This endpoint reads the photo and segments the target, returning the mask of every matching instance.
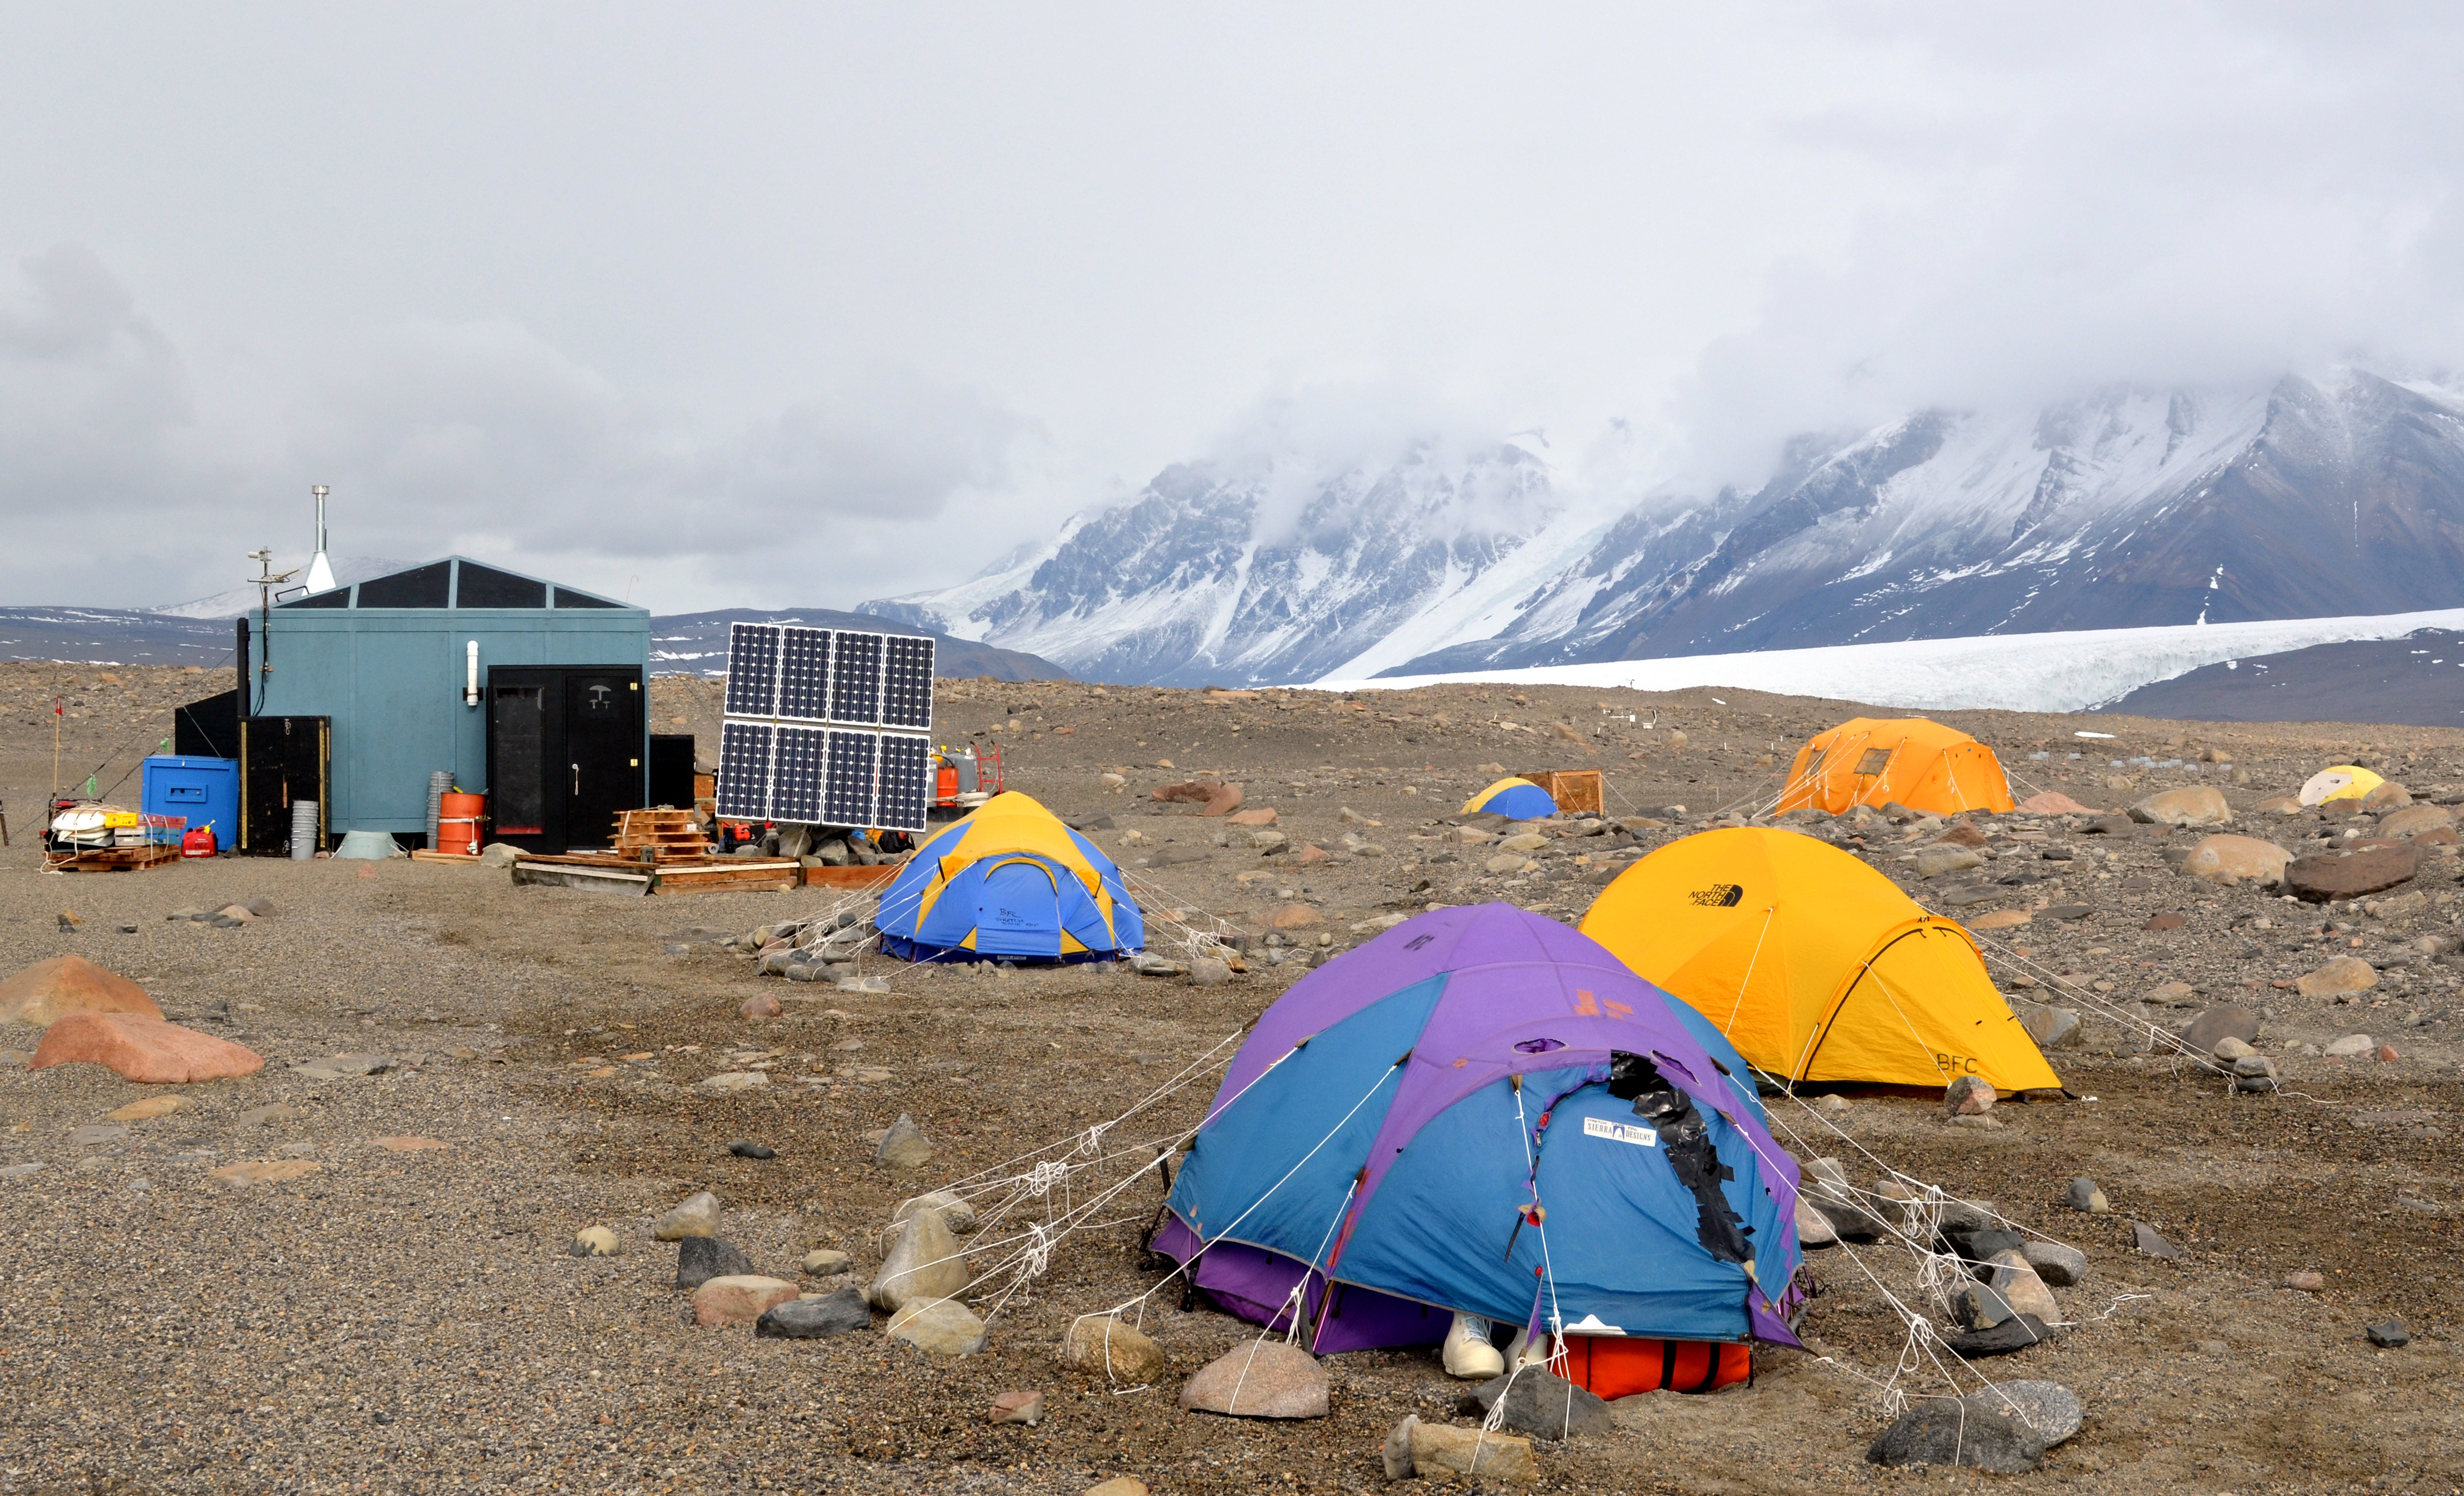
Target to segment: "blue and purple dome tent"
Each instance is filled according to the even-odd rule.
[[[1605,949],[1572,928],[1505,904],[1488,904],[1419,915],[1302,979],[1261,1017],[1231,1067],[1173,1187],[1154,1248],[1192,1266],[1192,1280],[1229,1310],[1284,1329],[1298,1296],[1306,1345],[1319,1353],[1436,1343],[1458,1311],[1579,1335],[1796,1344],[1789,1324],[1803,1296],[1793,1221],[1798,1168],[1771,1139],[1746,1065],[1705,1019],[1636,976]]]

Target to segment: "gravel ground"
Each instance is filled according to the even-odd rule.
[[[867,963],[892,990],[864,997],[762,979],[708,937],[826,905],[816,893],[634,900],[511,886],[479,869],[225,859],[148,873],[43,877],[26,838],[0,855],[0,969],[73,950],[141,980],[172,1017],[266,1054],[259,1076],[180,1089],[197,1107],[86,1143],[72,1134],[149,1090],[90,1067],[0,1069],[0,1165],[44,1164],[0,1182],[0,1490],[839,1490],[1072,1492],[1122,1473],[1168,1492],[1375,1489],[1382,1435],[1405,1412],[1448,1419],[1460,1389],[1421,1352],[1332,1358],[1333,1417],[1276,1425],[1177,1413],[1173,1383],[1121,1396],[1055,1364],[1067,1320],[1158,1287],[1135,1247],[1161,1186],[1122,1167],[1078,1182],[1125,1185],[1116,1205],[1002,1306],[985,1354],[939,1361],[869,1334],[796,1343],[693,1326],[650,1218],[699,1187],[725,1200],[724,1234],[782,1278],[815,1246],[849,1251],[867,1279],[895,1202],[1111,1117],[1233,1035],[1298,974],[1262,963],[1218,988],[1089,968],[1012,973]],[[1998,934],[2041,979],[2174,1025],[2211,1001],[2254,1004],[2293,1095],[2230,1100],[2101,1017],[2055,1059],[2079,1101],[1998,1108],[2000,1132],[1951,1130],[1922,1095],[1853,1095],[1823,1152],[1873,1154],[2083,1248],[2092,1277],[2061,1294],[2075,1331],[1986,1370],[2067,1383],[2088,1405],[2086,1429],[2013,1485],[2123,1492],[2456,1489],[2464,1476],[2459,1403],[2457,966],[2409,947],[2454,926],[2457,863],[2426,859],[2422,906],[2381,919],[2181,879],[2153,833],[2100,838],[2005,819],[1993,845],[2044,881],[2006,887],[1962,912],[2088,902],[2092,915]],[[1616,814],[1689,806],[1647,849],[1726,803],[1770,789],[1793,745],[1846,706],[1738,693],[1471,690],[1213,702],[1194,692],[944,682],[942,734],[1003,740],[1018,786],[1071,817],[1112,816],[1097,836],[1127,863],[1194,849],[1202,860],[1139,872],[1165,906],[1260,934],[1265,910],[1305,901],[1341,947],[1376,916],[1500,897],[1573,918],[1623,860],[1595,837],[1552,846],[1530,873],[1488,875],[1440,823],[1499,765],[1607,767]],[[1972,1489],[1975,1476],[1866,1465],[1903,1331],[1874,1280],[1908,1291],[1906,1263],[1874,1248],[1812,1253],[1811,1354],[1764,1353],[1749,1389],[1619,1402],[1617,1435],[1542,1449],[1546,1489],[1652,1490]],[[2031,779],[2103,808],[2179,782],[2221,781],[2248,827],[2294,845],[2345,825],[2252,811],[2322,763],[2362,757],[2422,792],[2464,781],[2464,734],[1951,713]],[[74,778],[126,740],[168,734],[167,706],[224,682],[166,671],[0,666],[0,783],[26,832],[51,776],[50,695],[80,692],[64,756]],[[1214,842],[1220,825],[1145,792],[1204,770],[1236,781],[1293,836],[1336,853],[1315,869]],[[1249,1331],[1166,1288],[1144,1322],[1184,1375]],[[2381,985],[2343,1004],[2277,988],[2340,951],[2386,965]],[[876,1170],[867,1137],[907,1111],[937,1148],[913,1175]],[[279,912],[238,931],[164,920],[170,909],[262,895]],[[1112,1143],[1186,1126],[1212,1092],[1204,1082],[1171,1092]],[[653,708],[712,738],[711,687],[663,679]],[[220,1164],[289,1156],[319,1166],[290,1182],[234,1187],[209,1177]],[[2395,1062],[2338,1062],[2286,1048],[2363,1030],[2395,1045]],[[1874,828],[1865,854],[1929,898],[1981,872],[1916,883],[1892,827]],[[1042,1388],[1052,1412],[1034,1429],[985,1422],[995,1395]],[[319,1082],[291,1067],[339,1053],[392,1057],[382,1073]],[[2072,1175],[2095,1176],[2120,1214],[2088,1219],[2059,1204]],[[2227,750],[2243,776],[2109,764]],[[613,1260],[569,1257],[573,1231],[605,1222],[627,1245]],[[2156,1225],[2184,1254],[2165,1263],[2127,1251],[2128,1220]],[[714,1098],[692,1083],[753,1063],[771,1084]],[[2362,1327],[2398,1314],[2415,1334],[2403,1351],[2370,1348]],[[2079,852],[2061,865],[2018,852],[2017,828]],[[737,1016],[755,993],[785,999],[781,1020]],[[2277,1287],[2302,1267],[2327,1276],[2315,1294]],[[769,1162],[730,1155],[737,1137],[776,1148]]]

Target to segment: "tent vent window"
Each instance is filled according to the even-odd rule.
[[[1860,759],[1855,772],[1859,777],[1877,777],[1883,773],[1891,757],[1891,750],[1875,747],[1866,751]]]

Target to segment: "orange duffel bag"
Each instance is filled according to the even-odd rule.
[[[1747,1380],[1751,1372],[1749,1344],[1742,1342],[1710,1342],[1600,1336],[1567,1335],[1567,1378],[1606,1400],[1662,1389],[1685,1393],[1704,1393]]]

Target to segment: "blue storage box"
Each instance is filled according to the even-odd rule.
[[[148,814],[185,817],[187,830],[206,825],[213,830],[218,850],[231,848],[237,842],[239,803],[239,765],[233,759],[151,755],[143,760],[141,810]]]

